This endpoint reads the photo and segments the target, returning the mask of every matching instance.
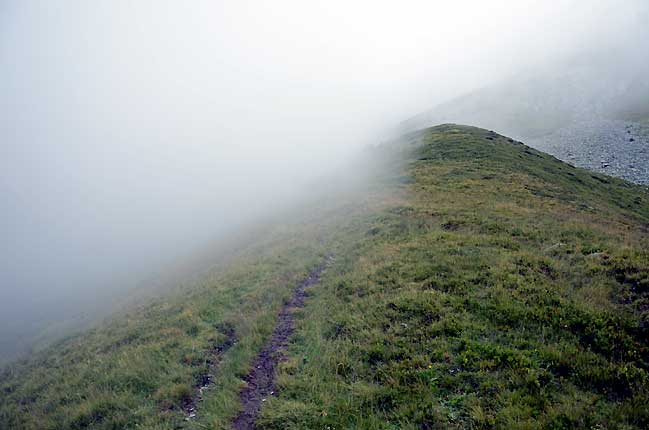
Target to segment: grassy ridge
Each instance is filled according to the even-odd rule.
[[[336,242],[348,244],[322,289],[314,289],[290,358],[280,376],[282,394],[264,409],[263,428],[354,428],[363,429],[530,428],[640,429],[649,426],[647,295],[649,288],[649,196],[638,187],[572,167],[508,139],[477,128],[442,126],[409,136],[412,162],[407,171],[411,183],[403,204],[368,218],[341,233]]]
[[[226,429],[239,408],[238,395],[250,362],[271,332],[278,309],[301,277],[329,251],[337,258],[298,315],[298,330],[278,376],[280,395],[265,402],[259,426],[266,429],[597,428],[641,429],[649,426],[648,336],[649,313],[649,195],[640,187],[572,167],[497,134],[472,127],[445,125],[419,132],[367,154],[366,163],[380,167],[370,182],[345,193],[335,193],[306,209],[293,221],[268,232],[224,269],[210,275],[201,286],[138,310],[86,335],[69,339],[6,371],[0,379],[0,428],[23,429],[203,428]],[[214,388],[207,393],[196,422],[185,422],[180,407],[206,366],[207,351],[233,328],[238,342],[223,355]]]

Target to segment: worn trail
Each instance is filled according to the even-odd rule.
[[[309,274],[307,278],[296,287],[290,300],[283,306],[278,318],[277,324],[271,337],[254,361],[252,368],[245,378],[247,384],[240,394],[241,412],[233,421],[233,430],[250,430],[255,429],[257,418],[263,402],[270,396],[275,394],[274,376],[276,367],[283,357],[288,345],[288,340],[294,331],[294,316],[293,311],[304,306],[306,288],[319,283],[322,274],[333,257],[328,256],[326,260]]]

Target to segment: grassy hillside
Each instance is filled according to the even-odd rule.
[[[278,393],[264,401],[257,427],[267,429],[428,429],[439,428],[640,429],[649,427],[649,194],[641,187],[573,167],[492,132],[472,127],[444,125],[411,134],[367,153],[363,163],[378,168],[367,184],[325,198],[260,237],[257,243],[234,257],[229,267],[210,274],[199,286],[124,315],[87,334],[68,339],[25,362],[10,367],[0,378],[0,429],[228,428],[239,409],[239,393],[251,362],[272,331],[278,311],[297,283],[330,252],[335,258],[319,284],[309,288],[305,307],[297,312],[296,331],[277,376]],[[196,420],[186,421],[182,406],[208,367],[212,351],[234,332],[236,342],[220,356],[214,384],[200,404]]]

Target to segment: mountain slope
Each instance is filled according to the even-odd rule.
[[[269,429],[304,428],[428,429],[435,428],[573,428],[641,429],[649,425],[646,405],[649,400],[649,195],[646,188],[570,166],[496,133],[472,127],[445,125],[412,133],[366,153],[362,163],[376,167],[366,182],[329,194],[271,230],[233,260],[231,266],[211,274],[197,287],[119,318],[92,332],[60,343],[28,361],[9,368],[1,378],[0,428],[228,428],[240,409],[239,394],[252,361],[273,332],[278,313],[309,270],[321,264],[327,253],[335,257],[318,284],[307,287],[304,308],[295,310],[295,331],[276,376],[277,392],[265,399],[256,426]],[[187,420],[183,409],[210,368],[215,373],[193,420]],[[217,357],[213,353],[230,335],[237,340]]]
[[[649,114],[649,84],[644,77],[649,72],[646,61],[638,61],[644,57],[636,53],[631,57],[618,53],[611,52],[593,62],[593,58],[574,58],[551,67],[545,67],[523,72],[506,80],[476,90],[438,105],[401,123],[399,133],[420,129],[436,124],[451,122],[467,123],[499,131],[523,140],[532,147],[575,165],[640,184],[649,185],[649,129],[645,120]]]
[[[412,182],[406,203],[373,217],[364,228],[346,232],[355,243],[323,289],[314,290],[310,314],[305,319],[292,355],[280,377],[283,396],[268,405],[264,415],[269,428],[452,428],[645,428],[649,422],[646,410],[648,379],[647,320],[649,196],[638,187],[566,165],[553,158],[483,129],[442,125],[410,136],[414,159],[408,170]]]
[[[446,122],[468,123],[499,131],[525,139],[535,138],[552,133],[571,124],[603,119],[612,119],[634,121],[642,120],[648,115],[649,85],[646,80],[647,65],[635,58],[618,57],[614,52],[594,62],[588,58],[583,59],[575,58],[554,66],[529,70],[497,83],[483,87],[440,104],[401,123],[401,130],[414,130]]]

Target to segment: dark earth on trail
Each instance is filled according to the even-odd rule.
[[[253,430],[262,404],[270,396],[275,395],[276,388],[274,383],[275,375],[275,368],[283,357],[288,346],[288,340],[295,330],[293,313],[295,309],[304,307],[307,288],[320,283],[320,277],[333,257],[328,256],[325,262],[312,271],[305,280],[298,285],[289,301],[285,303],[278,317],[277,324],[270,339],[256,358],[248,375],[244,378],[247,384],[240,394],[242,410],[233,421],[233,430]]]

